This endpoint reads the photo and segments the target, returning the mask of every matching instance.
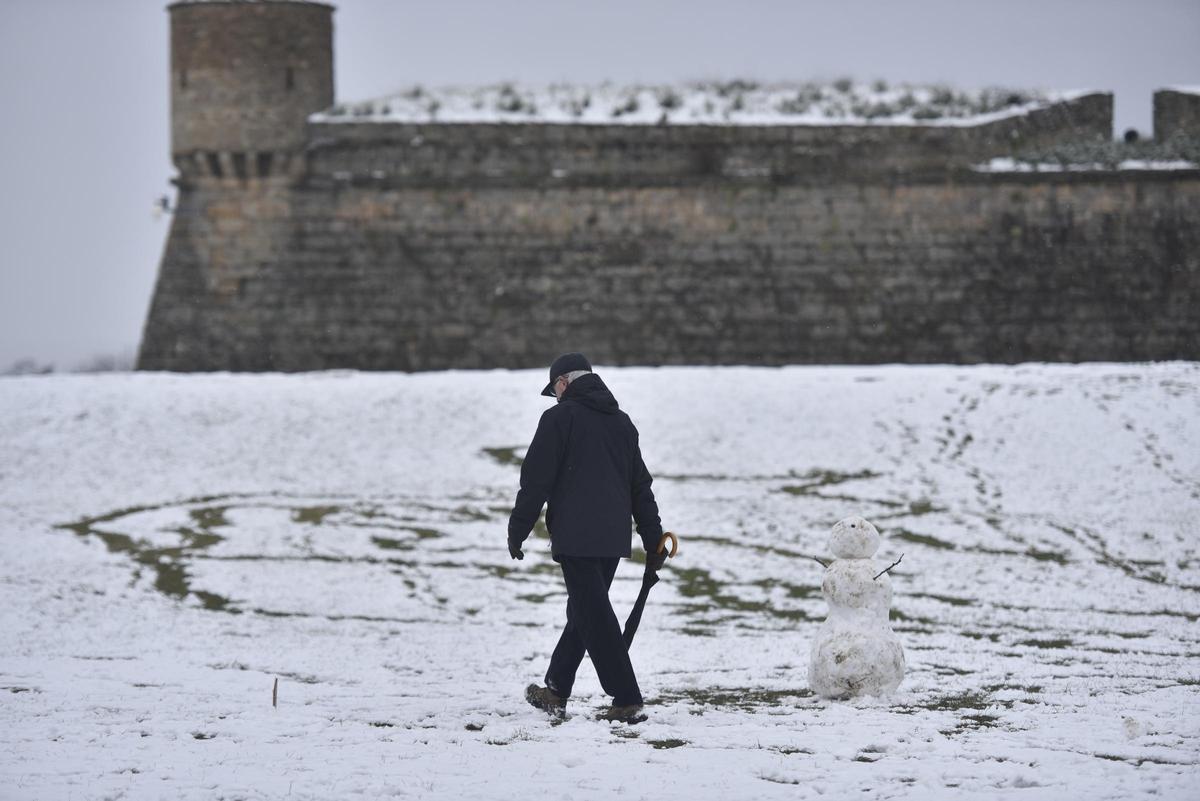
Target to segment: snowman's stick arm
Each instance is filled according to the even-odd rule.
[[[808,556],[808,557],[819,564],[823,567],[828,568],[829,563],[815,556]]]
[[[900,563],[903,557],[903,553],[897,560],[882,571],[874,576],[872,580],[877,580],[881,576],[889,572],[889,571]]]

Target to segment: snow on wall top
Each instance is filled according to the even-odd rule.
[[[761,84],[749,81],[697,82],[675,85],[523,85],[507,83],[475,87],[428,88],[417,85],[387,97],[355,103],[340,103],[309,118],[316,122],[498,123],[737,125],[974,125],[1028,112],[1087,92],[1052,93],[996,88],[966,91],[939,85],[890,85],[880,80],[867,85],[846,79],[828,83]]]
[[[1047,161],[1030,161],[1008,157],[995,157],[984,163],[975,165],[973,169],[978,172],[1008,173],[1013,172],[1096,172],[1116,170],[1128,171],[1139,170],[1163,171],[1174,170],[1193,170],[1200,167],[1197,163],[1183,159],[1126,159],[1110,164],[1099,162],[1084,162],[1067,164]]]
[[[176,0],[168,4],[167,9],[182,6],[221,5],[246,4],[289,4],[335,8],[331,3],[320,0]]]

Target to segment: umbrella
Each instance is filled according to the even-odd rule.
[[[633,608],[626,622],[624,632],[624,638],[627,648],[630,646],[639,625],[650,590],[659,580],[658,573],[647,564],[640,592]],[[678,548],[678,538],[672,532],[665,532],[660,540],[657,550],[658,553],[663,553],[669,539],[671,547],[668,557],[674,557]]]

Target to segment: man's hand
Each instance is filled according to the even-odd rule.
[[[648,569],[657,572],[663,567],[668,556],[665,548],[662,552],[648,552],[646,555],[646,562]]]
[[[508,550],[511,558],[517,560],[523,560],[524,556],[520,543],[513,539],[509,538],[508,541]]]

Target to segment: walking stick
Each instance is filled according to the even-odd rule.
[[[624,640],[628,650],[638,629],[650,589],[659,581],[658,573],[647,564],[640,593],[626,622],[624,630]],[[678,550],[678,539],[674,533],[665,532],[660,540],[657,550],[658,553],[663,553],[669,539],[671,546],[668,557],[673,558]]]

